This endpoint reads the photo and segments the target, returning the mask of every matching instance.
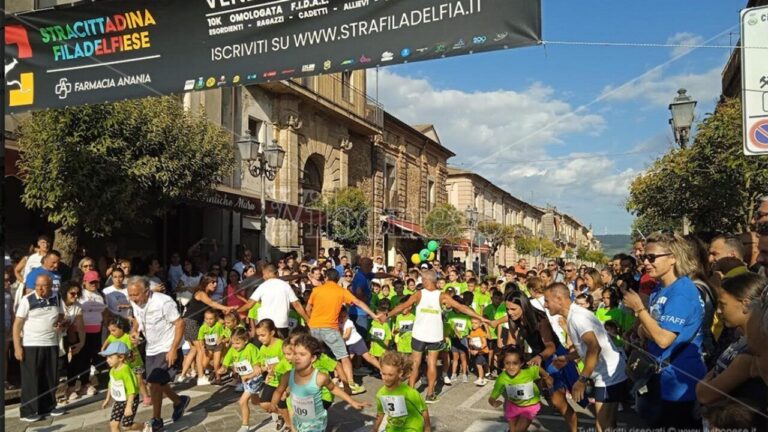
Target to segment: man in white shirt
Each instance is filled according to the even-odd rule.
[[[178,311],[176,302],[167,295],[149,290],[149,279],[141,276],[135,276],[128,279],[127,289],[133,312],[131,338],[134,345],[139,345],[139,332],[143,333],[146,339],[146,355],[145,368],[151,396],[153,413],[151,423],[152,432],[162,431],[164,427],[161,412],[163,395],[173,402],[173,411],[172,418],[175,423],[181,418],[190,401],[189,396],[180,396],[171,389],[170,384],[181,369],[183,356],[181,348],[185,325]]]
[[[35,281],[33,292],[23,297],[19,303],[13,327],[14,356],[21,364],[21,393],[20,420],[27,422],[37,422],[47,415],[54,417],[65,413],[57,408],[54,395],[49,389],[55,389],[58,384],[57,364],[59,349],[58,343],[59,337],[58,332],[63,331],[64,309],[58,296],[52,294],[53,280],[48,274],[40,274]]]
[[[575,350],[566,356],[557,356],[552,363],[554,367],[561,368],[569,361],[583,360],[584,366],[578,381],[572,386],[571,393],[574,400],[581,400],[585,394],[588,381],[594,380],[594,396],[595,401],[596,427],[599,432],[616,429],[617,425],[616,416],[618,405],[624,398],[627,378],[625,374],[625,360],[622,354],[615,348],[603,326],[591,311],[574,304],[570,301],[570,291],[564,283],[554,283],[545,290],[546,306],[553,315],[558,314],[567,317],[567,330],[572,339]]]
[[[264,267],[262,272],[264,281],[253,293],[250,297],[249,301],[238,310],[238,312],[244,312],[249,310],[258,302],[262,302],[258,312],[258,320],[271,319],[274,323],[281,338],[287,337],[289,329],[288,318],[288,312],[292,306],[305,322],[309,322],[309,317],[297,297],[290,285],[286,282],[278,278],[276,266],[269,264]]]

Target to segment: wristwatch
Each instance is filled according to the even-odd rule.
[[[639,317],[640,313],[641,313],[645,310],[647,309],[644,307],[642,307],[642,308],[634,312],[635,317]]]
[[[588,382],[589,379],[590,378],[582,375],[580,375],[578,379],[579,382],[587,384],[586,383]]]

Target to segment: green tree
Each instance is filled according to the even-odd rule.
[[[508,247],[512,245],[516,236],[520,230],[520,227],[503,224],[495,221],[483,221],[477,224],[477,231],[480,235],[484,236],[491,250],[490,255],[492,259],[489,268],[495,268],[495,256],[502,245]]]
[[[719,105],[714,113],[709,115],[700,123],[693,145],[686,149],[673,149],[659,159],[643,174],[633,180],[626,208],[637,216],[643,218],[641,231],[647,234],[652,229],[677,227],[684,216],[688,217],[693,228],[699,231],[737,232],[747,228],[754,212],[757,200],[768,188],[768,158],[743,155],[741,105],[739,99],[729,99]]]
[[[587,260],[587,256],[589,252],[588,248],[582,245],[577,248],[576,253],[576,258],[583,261]]]
[[[372,208],[371,204],[366,195],[360,188],[350,187],[339,190],[323,199],[318,206],[325,212],[327,220],[325,228],[325,234],[327,238],[341,245],[347,249],[356,249],[358,245],[368,244],[369,238],[369,224]]]
[[[451,204],[447,203],[435,206],[426,216],[423,228],[427,237],[441,242],[456,243],[463,237],[466,227],[463,214]]]
[[[58,225],[54,243],[66,262],[70,262],[80,234],[85,233],[96,237],[108,235],[115,229],[132,222],[143,221],[162,214],[171,206],[185,200],[203,198],[219,179],[232,173],[234,156],[229,136],[221,129],[207,120],[184,109],[178,98],[167,96],[35,112],[20,124],[20,153],[19,168],[24,184],[23,202],[28,208],[41,212],[52,223]]]
[[[562,250],[551,240],[545,238],[539,240],[538,249],[543,257],[554,258],[560,257],[562,254]]]
[[[608,263],[608,257],[602,251],[596,250],[587,251],[584,256],[583,260],[589,262],[594,263],[597,265],[604,265]]]
[[[518,254],[523,255],[532,255],[539,247],[539,240],[532,236],[519,236],[515,238],[515,248]]]

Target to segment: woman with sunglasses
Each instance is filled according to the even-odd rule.
[[[63,303],[64,317],[64,330],[61,335],[62,339],[60,345],[63,349],[64,355],[59,356],[59,373],[61,377],[66,376],[68,385],[64,397],[63,403],[79,399],[80,395],[76,391],[76,383],[78,374],[80,370],[74,367],[73,362],[76,358],[77,354],[81,351],[85,343],[86,338],[85,333],[85,326],[82,309],[78,300],[80,296],[81,289],[78,283],[74,281],[70,281],[65,284],[62,290],[63,295],[62,299]]]
[[[667,362],[671,359],[671,364],[662,364],[661,372],[652,376],[645,386],[637,391],[637,411],[653,427],[698,428],[702,426],[695,413],[696,401],[695,385],[707,373],[702,354],[703,335],[701,331],[704,321],[704,305],[697,288],[687,275],[693,273],[698,261],[689,242],[681,236],[671,233],[656,233],[648,237],[645,253],[638,257],[648,274],[659,282],[659,288],[651,294],[647,307],[637,292],[622,289],[624,305],[633,311],[639,323],[638,334],[647,341],[645,349],[658,363]]]
[[[569,353],[563,346],[553,329],[546,312],[539,310],[532,305],[526,295],[520,291],[509,291],[505,297],[507,316],[491,322],[491,326],[496,327],[501,324],[508,324],[509,330],[500,336],[499,341],[500,345],[513,345],[522,346],[526,343],[530,348],[527,364],[536,367],[541,366],[552,376],[554,383],[550,391],[550,402],[563,416],[570,431],[577,431],[577,417],[566,398],[566,389],[572,388],[579,378],[579,373],[574,362],[554,365],[553,361],[556,356],[565,356]],[[585,405],[586,399],[578,403]]]
[[[348,289],[351,285],[354,276],[352,271],[351,270],[347,270],[343,273],[344,275],[343,279],[340,282],[340,284],[343,288]]]

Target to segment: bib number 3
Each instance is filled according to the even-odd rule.
[[[406,416],[408,414],[404,396],[382,396],[381,399],[382,404],[388,416],[395,418],[400,417]]]

